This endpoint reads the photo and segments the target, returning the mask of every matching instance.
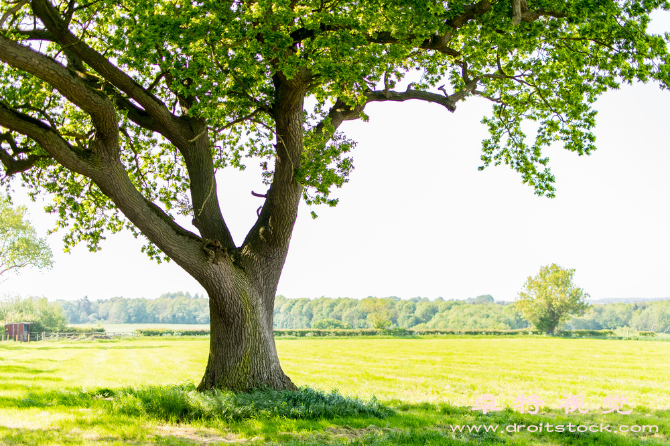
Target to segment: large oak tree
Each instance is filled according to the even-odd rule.
[[[365,119],[364,109],[370,102],[426,101],[454,113],[458,102],[474,96],[492,102],[492,112],[485,120],[491,137],[483,143],[482,166],[508,164],[540,195],[554,196],[553,178],[541,149],[556,141],[581,156],[594,150],[595,111],[590,107],[600,94],[625,82],[657,80],[665,88],[669,79],[666,39],[646,33],[650,12],[669,3],[657,0],[493,0],[415,1],[287,0],[283,1],[87,0],[3,0],[0,20],[1,144],[0,157],[8,176],[18,175],[31,193],[52,193],[56,201],[47,209],[58,214],[60,226],[68,227],[67,246],[84,241],[95,251],[104,232],[128,228],[148,240],[145,250],[151,257],[172,259],[194,277],[210,295],[211,334],[208,366],[199,388],[295,387],[280,367],[273,338],[272,323],[274,296],[287,253],[300,202],[336,204],[329,191],[345,183],[353,164],[347,154],[355,144],[339,132],[345,121]],[[241,245],[235,245],[222,213],[228,194],[248,194],[249,190],[216,190],[216,172],[221,169],[239,167],[246,156],[260,158],[268,188],[255,223]],[[535,139],[525,137],[523,121],[534,121]],[[191,230],[175,221],[178,212],[192,218]]]

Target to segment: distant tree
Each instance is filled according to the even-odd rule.
[[[543,266],[535,277],[529,277],[526,282],[515,303],[516,307],[526,319],[530,321],[537,329],[552,334],[559,325],[567,320],[572,315],[582,315],[589,305],[585,302],[589,295],[584,293],[582,289],[575,286],[572,282],[575,269],[565,269],[555,264]]]
[[[343,322],[345,322],[352,326],[352,328],[365,328],[367,325],[367,321],[363,317],[360,311],[356,308],[352,307],[347,309],[343,313],[342,318]]]
[[[395,308],[392,301],[387,300],[374,297],[369,297],[362,300],[360,306],[367,314],[367,318],[373,328],[380,329],[389,327],[392,323],[391,317]]]
[[[333,319],[324,319],[316,321],[312,324],[312,328],[317,329],[350,329],[351,327],[350,325],[341,321]]]
[[[49,302],[45,297],[34,297],[24,298],[18,297],[6,297],[0,300],[0,321],[5,323],[18,322],[32,322],[30,330],[35,332],[50,331],[63,331],[68,322],[67,317],[61,306],[54,302]]]
[[[494,303],[494,298],[490,295],[486,294],[488,295],[481,295],[476,297],[475,299],[475,303],[480,304]]]
[[[128,303],[127,299],[120,298],[116,298],[110,309],[108,319],[110,322],[117,323],[128,323]]]
[[[423,322],[429,322],[433,317],[437,312],[438,314],[439,309],[437,304],[433,302],[421,302],[416,305],[416,311],[415,316]]]
[[[13,208],[6,197],[0,196],[0,278],[10,272],[18,272],[25,267],[48,268],[52,267],[52,253],[45,239],[38,237],[35,230],[25,218],[27,210],[24,206]]]
[[[631,326],[636,329],[642,331],[665,332],[670,331],[670,306],[666,305],[659,304],[655,305],[652,305],[642,310],[637,310],[631,320]]]

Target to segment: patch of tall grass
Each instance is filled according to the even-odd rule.
[[[270,389],[256,389],[246,393],[214,390],[199,393],[193,384],[173,386],[159,386],[129,387],[118,389],[101,388],[95,389],[62,389],[30,394],[16,402],[16,406],[24,408],[35,407],[87,407],[98,406],[114,414],[145,417],[179,423],[197,420],[208,420],[239,421],[252,418],[259,419],[277,417],[300,420],[313,420],[352,417],[369,417],[382,419],[394,414],[393,410],[379,403],[374,397],[367,401],[359,398],[341,396],[338,391],[324,392],[304,386],[297,391],[278,391]]]
[[[342,396],[335,389],[329,393],[304,387],[296,391],[277,391],[270,389],[259,389],[246,393],[216,391],[198,392],[193,384],[177,386],[156,386],[135,388],[129,387],[114,392],[112,410],[117,413],[138,416],[142,415],[174,422],[217,419],[236,421],[251,418],[285,417],[291,419],[328,419],[353,416],[384,418],[392,414],[392,410],[380,404],[374,397],[368,401],[356,398]]]

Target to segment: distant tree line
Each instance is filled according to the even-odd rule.
[[[621,327],[629,327],[641,331],[650,331],[660,333],[670,333],[670,300],[660,300],[656,301],[635,303],[612,303],[601,305],[591,305],[584,316],[573,318],[565,324],[565,329],[589,329],[593,330],[614,329]]]
[[[423,297],[404,299],[396,297],[356,299],[342,298],[289,299],[282,296],[276,296],[274,314],[274,326],[278,329],[291,329],[396,328],[470,330],[484,329],[493,330],[508,330],[531,327],[530,322],[523,318],[513,303],[495,302],[489,294],[463,300],[446,300],[439,298],[433,300]],[[177,292],[163,294],[157,299],[136,298],[128,299],[119,297],[103,300],[90,300],[86,297],[75,301],[57,300],[72,324],[105,322],[110,323],[168,323],[209,324],[209,302],[206,297],[195,294]],[[595,330],[629,327],[642,331],[670,332],[670,299],[652,302],[595,304],[590,306],[582,317],[573,317],[559,328]]]
[[[508,330],[528,327],[529,323],[522,318],[512,305],[496,304],[490,294],[464,300],[445,300],[441,297],[434,300],[419,297],[403,300],[397,297],[356,299],[344,298],[289,299],[278,295],[275,302],[274,319],[275,328],[284,329],[319,328],[323,329],[342,328],[391,328],[395,327],[423,329],[433,328],[444,329],[489,329]]]
[[[115,297],[102,300],[90,300],[86,297],[75,301],[60,300],[56,301],[64,310],[72,324],[105,322],[110,323],[159,323],[182,324],[209,324],[209,300],[197,294],[192,296],[189,292],[164,293],[157,299]]]

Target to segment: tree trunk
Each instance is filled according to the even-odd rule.
[[[277,271],[269,271],[264,274],[250,274],[230,261],[224,261],[225,265],[221,265],[227,274],[218,287],[207,289],[210,300],[210,320],[211,328],[209,357],[205,373],[198,387],[200,391],[214,388],[237,391],[267,387],[277,390],[293,390],[298,389],[283,371],[280,365],[275,345],[273,327],[274,296],[276,284],[265,289],[261,281],[253,279],[261,277],[278,277]]]
[[[210,298],[210,313],[211,333],[208,365],[198,390],[217,388],[238,391],[261,387],[268,387],[279,390],[297,388],[284,373],[280,365],[275,346],[273,327],[274,298],[287,253],[302,193],[302,186],[295,180],[295,171],[300,165],[303,142],[303,104],[308,75],[303,72],[303,79],[298,76],[290,80],[281,75],[276,75],[277,97],[274,105],[277,137],[275,167],[273,180],[258,220],[247,236],[241,248],[229,249],[220,244],[216,245],[217,253],[211,253],[213,275],[201,281]]]

